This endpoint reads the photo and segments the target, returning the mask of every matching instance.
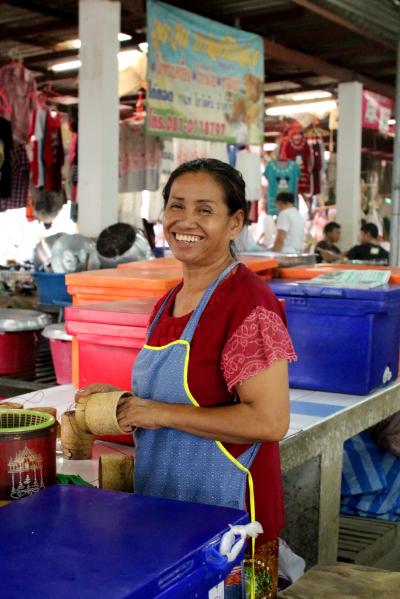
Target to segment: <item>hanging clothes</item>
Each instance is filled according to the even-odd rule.
[[[280,158],[283,160],[293,160],[299,165],[301,173],[298,184],[298,192],[304,194],[312,194],[313,190],[311,173],[312,171],[312,153],[307,140],[301,132],[296,132],[289,138],[284,141],[281,147],[281,154]]]
[[[243,149],[238,152],[236,160],[236,169],[241,172],[246,186],[246,200],[251,202],[260,200],[262,196],[261,181],[261,161],[259,155],[247,149]]]
[[[35,187],[43,187],[45,184],[45,167],[43,159],[43,145],[45,134],[47,112],[43,107],[39,107],[33,111],[32,116],[31,131],[29,147],[30,157],[30,162],[32,174],[32,182]]]
[[[225,143],[209,141],[208,143],[209,147],[209,158],[217,159],[225,163],[229,163],[229,158],[227,149],[227,145]]]
[[[297,207],[298,202],[297,200],[298,184],[301,174],[299,165],[294,160],[271,160],[266,167],[264,174],[268,182],[268,214],[273,215],[279,214],[276,205],[276,196],[283,191],[288,191],[294,194],[295,198],[295,206]]]
[[[13,146],[12,130],[10,122],[4,118],[0,117],[0,198],[9,198],[11,191],[11,153]]]
[[[236,166],[236,161],[237,155],[239,150],[237,145],[235,144],[227,144],[228,160],[228,161],[231,166],[235,168]]]
[[[77,195],[78,181],[78,134],[74,132],[71,137],[71,141],[69,151],[69,160],[70,172],[69,170],[71,188],[72,202],[76,202]]]
[[[14,141],[12,150],[11,151],[11,184],[9,197],[5,198],[0,198],[0,211],[4,211],[10,209],[22,208],[27,206],[28,198],[30,174],[30,166],[26,149],[24,144]]]
[[[154,191],[158,189],[159,185],[159,173],[161,157],[161,143],[159,138],[148,135],[143,124],[128,119],[120,123],[119,132],[119,192],[121,193],[141,191],[145,190]]]
[[[308,142],[309,144],[312,156],[312,180],[313,194],[316,195],[321,193],[321,189],[322,187],[321,182],[322,174],[325,168],[325,160],[324,155],[325,147],[322,138],[313,137],[315,138],[309,138]]]
[[[160,169],[159,186],[158,191],[150,191],[142,203],[141,216],[152,224],[162,221],[162,216],[164,204],[162,193],[163,189],[175,167],[174,156],[173,140],[168,138],[162,138]]]
[[[4,113],[2,105],[0,103],[0,115],[10,120],[14,139],[21,143],[28,143],[29,139],[30,119],[30,114],[34,104],[34,99],[36,92],[36,83],[32,72],[25,68],[21,62],[17,61],[12,61],[0,68],[0,87],[11,109],[9,114]]]
[[[59,113],[55,111],[48,111],[46,115],[45,131],[43,145],[42,155],[45,171],[45,187],[47,191],[60,191],[62,187],[62,168],[64,161],[64,152],[61,134],[61,118]]]
[[[201,158],[212,158],[220,160],[229,164],[229,159],[227,145],[223,143],[203,140],[191,139],[173,138],[173,143],[174,165],[175,168],[184,162]]]

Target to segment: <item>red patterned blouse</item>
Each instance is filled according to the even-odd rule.
[[[202,315],[191,343],[188,377],[189,389],[200,405],[204,407],[233,404],[238,401],[236,390],[243,381],[269,367],[276,360],[295,360],[296,356],[286,328],[286,320],[281,305],[263,280],[241,263],[216,289]],[[254,480],[255,492],[256,518],[262,525],[265,533],[258,538],[258,545],[277,537],[283,526],[283,495],[280,468],[279,443],[267,442],[262,445],[250,469]],[[175,296],[181,285],[173,293],[149,340],[149,345],[160,346],[178,340],[191,314],[173,318],[172,309]],[[249,445],[226,444],[227,449],[236,457],[246,450]],[[165,297],[156,304],[150,322],[154,317]]]

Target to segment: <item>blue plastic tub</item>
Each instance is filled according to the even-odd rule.
[[[222,581],[243,558],[243,550],[230,564],[218,552],[221,536],[229,530],[229,525],[246,524],[249,516],[244,511],[228,508],[170,500],[68,485],[48,487],[34,496],[3,507],[0,511],[0,536],[1,540],[0,565],[2,588],[1,599],[18,599],[26,595],[33,599],[144,599],[208,599],[210,590]],[[27,583],[27,572],[32,573]]]
[[[67,291],[65,280],[65,273],[52,273],[36,271],[33,274],[39,294],[40,303],[45,304],[50,304],[59,305],[63,307],[72,303],[72,297]]]
[[[289,379],[291,387],[352,394],[363,395],[394,380],[398,373],[400,334],[400,285],[387,285],[368,290],[321,287],[290,282],[274,279],[268,283],[278,297],[284,299],[289,331],[299,360],[289,365]]]

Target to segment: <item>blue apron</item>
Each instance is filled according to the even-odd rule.
[[[135,492],[140,494],[236,508],[245,510],[246,480],[249,482],[251,519],[254,520],[254,496],[252,480],[249,468],[259,449],[260,444],[253,444],[237,458],[233,457],[220,442],[202,438],[195,435],[168,428],[148,430],[138,428],[135,432],[136,455],[134,472],[135,480]],[[180,338],[162,347],[149,346],[147,342],[159,320],[173,291],[169,294],[157,313],[147,334],[146,343],[136,359],[132,375],[132,386],[134,394],[143,399],[150,399],[168,403],[192,405],[199,407],[188,386],[188,366],[190,355],[190,344],[199,321],[214,291],[222,280],[237,266],[236,262],[227,267],[213,283],[208,287],[190,318]]]

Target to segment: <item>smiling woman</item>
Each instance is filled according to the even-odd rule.
[[[246,217],[245,186],[240,173],[225,163],[210,158],[183,164],[172,173],[164,191],[164,233],[175,257],[182,262],[183,281],[157,303],[151,318],[146,343],[134,364],[132,384],[134,396],[121,407],[118,414],[119,425],[126,431],[135,430],[136,457],[135,468],[135,491],[141,494],[247,509],[253,521],[256,517],[265,531],[257,540],[256,552],[249,559],[259,571],[255,583],[252,575],[252,598],[276,597],[278,536],[283,524],[283,504],[278,441],[287,433],[289,414],[287,361],[296,358],[285,324],[285,317],[277,300],[264,281],[235,259],[233,242],[240,232]],[[243,572],[240,568],[226,580],[226,598],[237,599],[245,597]],[[96,391],[92,385],[84,393]]]

